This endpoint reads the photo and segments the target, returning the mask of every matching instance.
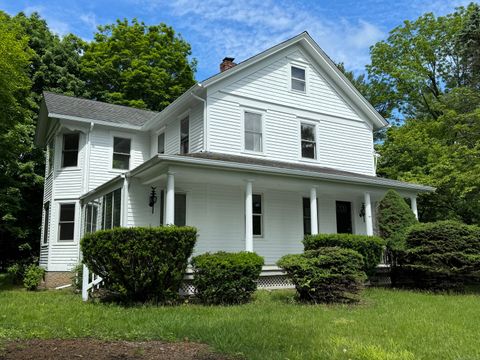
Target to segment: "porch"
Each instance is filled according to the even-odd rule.
[[[159,156],[83,197],[84,231],[90,231],[117,226],[158,226],[162,224],[191,225],[197,227],[199,235],[194,254],[219,251],[253,251],[264,257],[266,265],[273,266],[280,257],[289,253],[300,253],[303,249],[302,240],[305,234],[344,232],[348,233],[372,235],[376,232],[375,206],[389,188],[394,188],[404,196],[410,198],[413,212],[417,215],[416,196],[420,186],[367,176],[342,172],[328,173],[314,173],[301,170],[302,174],[292,174],[292,169],[252,164],[234,167],[231,162],[208,159],[207,163],[194,157],[182,156]]]

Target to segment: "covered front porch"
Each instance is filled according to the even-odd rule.
[[[103,228],[118,226],[158,226],[164,224],[188,225],[197,227],[199,235],[194,254],[219,251],[253,251],[264,257],[266,265],[272,267],[281,256],[290,253],[300,253],[303,249],[302,240],[305,234],[344,232],[358,234],[372,235],[376,232],[375,209],[378,202],[389,188],[394,188],[410,200],[413,212],[417,215],[416,200],[419,185],[388,181],[372,177],[362,176],[355,177],[337,172],[333,174],[233,162],[192,158],[185,156],[160,156],[84,196],[83,201],[85,231]]]

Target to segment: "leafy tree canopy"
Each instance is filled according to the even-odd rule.
[[[196,66],[196,61],[187,59],[191,54],[191,49],[189,44],[176,34],[172,28],[164,24],[153,26],[148,26],[134,19],[131,23],[127,20],[118,21],[114,24],[99,27],[94,39],[87,47],[82,58],[82,71],[92,97],[102,101],[155,110],[161,110],[169,104],[194,84],[194,73]]]

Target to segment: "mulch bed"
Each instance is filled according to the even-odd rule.
[[[123,341],[102,341],[90,339],[58,340],[36,340],[14,341],[0,343],[0,360],[31,360],[44,360],[48,359],[63,360],[73,360],[77,359],[94,360],[111,360],[115,359],[128,360],[220,360],[226,360],[231,358],[215,353],[206,345],[188,342],[180,342],[170,343],[158,341],[133,342]]]

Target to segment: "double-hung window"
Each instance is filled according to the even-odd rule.
[[[306,73],[304,68],[297,67],[292,65],[291,70],[291,90],[302,92],[306,93]]]
[[[301,123],[301,152],[302,158],[316,159],[316,136],[315,132],[316,126],[312,124]]]
[[[303,204],[303,225],[304,235],[310,235],[311,233],[311,215],[310,198],[305,197],[304,196],[302,206]]]
[[[127,138],[115,137],[114,136],[113,153],[113,157],[112,168],[116,169],[127,170],[129,169],[130,162],[130,158],[131,140]]]
[[[258,113],[250,112],[246,111],[244,114],[245,121],[244,126],[244,139],[245,137],[244,146],[245,150],[249,151],[258,152],[262,152],[262,115]]]
[[[96,203],[90,203],[86,205],[86,212],[85,216],[86,216],[85,222],[86,230],[85,228],[86,233],[96,232],[97,228],[98,208],[98,204]]]
[[[160,154],[164,154],[165,152],[165,133],[163,132],[164,133],[160,133],[157,138],[157,153]]]
[[[79,140],[79,133],[73,133],[71,134],[64,134],[63,137],[62,160],[62,168],[69,167],[76,167],[78,162]]]
[[[115,227],[119,227],[121,220],[121,190],[120,188],[108,194],[103,197],[103,229],[111,229]]]
[[[181,120],[180,125],[180,154],[187,154],[189,151],[189,117],[186,117]]]
[[[51,174],[54,168],[54,160],[55,152],[54,143],[54,139],[53,139],[48,143],[47,148],[47,161],[48,165],[47,172],[47,176]]]
[[[262,199],[262,195],[258,194],[253,194],[252,197],[252,214],[253,220],[252,218],[253,226],[253,235],[259,237],[263,236],[263,212]]]
[[[49,231],[50,211],[50,202],[46,202],[44,205],[44,218],[43,237],[43,244],[47,244],[48,242]]]
[[[75,203],[64,203],[60,205],[59,230],[59,234],[58,241],[74,241],[75,217]]]

